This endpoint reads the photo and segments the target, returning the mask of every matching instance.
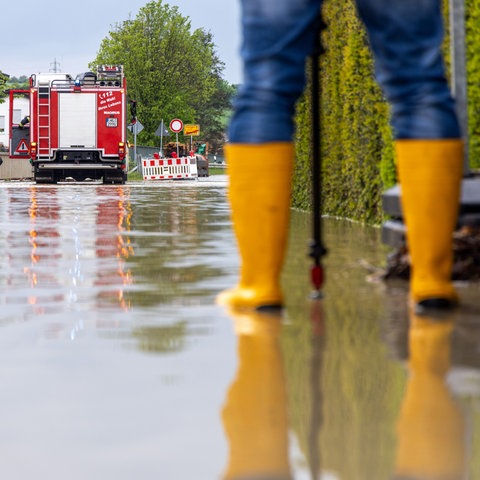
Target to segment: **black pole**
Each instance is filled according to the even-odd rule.
[[[311,278],[313,286],[315,290],[314,297],[319,297],[324,278],[323,268],[321,264],[321,258],[328,252],[323,244],[321,222],[321,185],[322,181],[321,156],[321,133],[320,110],[321,85],[320,82],[320,56],[324,51],[321,39],[321,33],[325,26],[322,17],[320,13],[315,47],[311,57],[311,130],[312,152],[312,228],[313,238],[311,243],[309,256],[313,259],[314,263],[311,270]]]

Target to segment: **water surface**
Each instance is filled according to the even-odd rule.
[[[0,429],[0,472],[3,478],[83,479],[88,478],[142,479],[313,478],[351,480],[401,478],[479,478],[479,398],[478,285],[459,285],[465,306],[455,318],[441,323],[409,317],[405,283],[385,284],[377,278],[388,251],[380,242],[380,230],[334,219],[324,220],[325,242],[330,252],[325,259],[326,283],[322,302],[310,301],[308,244],[310,235],[309,215],[293,211],[288,257],[282,281],[288,305],[282,318],[234,314],[214,305],[215,294],[236,282],[239,261],[231,229],[224,176],[213,176],[199,181],[132,183],[124,186],[72,185],[39,186],[23,183],[0,183],[0,329],[0,409],[3,419]]]

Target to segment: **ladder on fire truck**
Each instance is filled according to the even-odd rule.
[[[37,125],[37,142],[38,140],[37,150],[38,158],[50,158],[51,144],[50,112],[51,92],[51,85],[50,81],[40,81],[38,86],[37,107],[38,116]]]

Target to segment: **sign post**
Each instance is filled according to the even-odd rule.
[[[184,127],[184,135],[189,136],[190,136],[190,150],[193,150],[193,136],[199,136],[200,134],[200,125],[196,124],[186,124]]]
[[[135,163],[140,171],[141,171],[141,162],[138,162],[137,157],[137,134],[141,132],[144,128],[140,121],[135,118],[130,125],[127,126],[128,130],[134,134],[134,159]]]
[[[179,158],[179,150],[178,133],[182,131],[183,129],[183,122],[179,119],[172,119],[170,123],[170,130],[176,134],[177,158],[178,156]]]
[[[163,136],[169,136],[169,133],[165,126],[164,120],[162,119],[160,124],[155,133],[156,136],[160,136],[160,156],[163,157]]]

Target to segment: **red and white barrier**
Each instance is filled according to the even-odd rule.
[[[172,158],[152,158],[142,159],[143,180],[160,180],[183,179],[194,179],[198,177],[197,165],[195,156],[190,157]]]

